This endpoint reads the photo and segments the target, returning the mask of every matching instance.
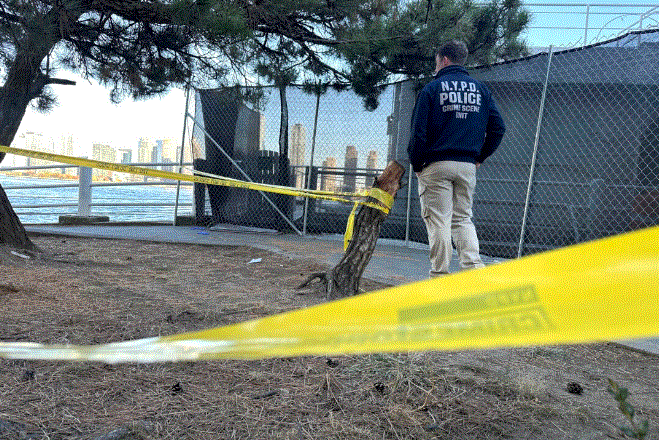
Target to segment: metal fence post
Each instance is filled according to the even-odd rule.
[[[411,178],[412,168],[411,163],[408,167],[408,185],[406,209],[405,224],[405,230],[404,234],[405,240],[405,246],[409,247],[410,235],[410,223],[411,201]],[[402,83],[398,83],[399,91],[398,95],[397,104],[396,102],[396,92],[394,89],[394,98],[392,101],[392,114],[395,114],[396,110],[396,105],[398,104],[399,114],[401,108],[403,95],[402,90]],[[396,136],[395,142],[396,148],[396,152],[394,155],[394,160],[399,158],[401,123],[401,119],[400,115],[397,119]]]
[[[408,185],[407,196],[406,217],[405,238],[405,242],[406,246],[409,246],[410,236],[411,207],[411,195],[412,177],[413,169],[411,163],[408,167]]]
[[[78,208],[78,216],[91,216],[91,193],[92,173],[92,169],[87,167],[79,167],[79,185]]]
[[[189,105],[190,88],[189,84],[186,88],[186,102],[184,116],[182,135],[181,146],[179,153],[180,155],[179,162],[178,173],[182,173],[183,169],[184,159],[184,150],[188,115]],[[180,195],[181,181],[177,181],[175,204],[174,211],[173,226],[177,226],[177,220],[179,200]]]
[[[308,169],[306,182],[308,191],[311,187],[311,179],[314,160],[315,150],[315,143],[316,139],[319,110],[320,96],[319,90],[316,95],[316,101],[314,122],[312,138],[311,152],[310,163]],[[302,235],[306,235],[307,229],[307,217],[309,201],[309,197],[305,197],[304,210],[303,226]]]
[[[529,173],[529,177],[521,227],[520,236],[518,247],[517,258],[521,257],[523,249],[524,240],[529,207],[537,156],[540,133],[546,98],[548,83],[553,51],[553,46],[549,46],[547,69],[542,93],[536,129],[532,158]]]
[[[588,44],[587,40],[589,21],[589,16],[590,4],[587,4],[586,7],[585,27],[584,38],[584,44],[582,45],[586,46]]]

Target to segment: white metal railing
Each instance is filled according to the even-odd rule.
[[[184,207],[190,210],[193,205],[191,195],[177,203],[175,192],[157,191],[170,187],[191,188],[193,184],[189,182],[182,182],[160,179],[146,179],[142,181],[130,181],[96,182],[92,180],[92,169],[70,165],[60,165],[18,166],[0,168],[0,173],[71,168],[78,168],[78,181],[64,183],[52,182],[53,178],[36,175],[17,176],[14,182],[9,184],[5,181],[2,187],[6,192],[18,216],[25,223],[44,223],[44,221],[30,221],[30,218],[52,219],[48,223],[53,223],[61,215],[76,215],[85,216],[101,214],[107,215],[112,219],[126,220],[134,218],[140,221],[172,221],[174,216],[172,209]],[[127,165],[147,167],[178,167],[180,164],[164,163],[131,163]],[[154,192],[145,197],[144,191],[139,191],[138,187],[155,187]],[[92,188],[105,188],[104,193],[92,198]],[[22,178],[30,178],[31,182],[23,184],[19,183]],[[51,181],[47,183],[36,183],[33,179],[41,179]],[[56,192],[48,196],[43,190],[52,190]],[[133,191],[126,191],[125,188],[137,188]],[[78,187],[77,196],[72,190]],[[67,193],[57,191],[69,189]],[[132,207],[141,209],[119,209]]]

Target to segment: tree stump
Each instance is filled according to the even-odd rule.
[[[318,280],[324,284],[327,299],[332,299],[356,295],[359,291],[360,279],[371,258],[379,236],[381,224],[387,216],[383,211],[362,204],[358,209],[355,218],[352,238],[342,258],[333,269],[327,272],[313,274],[296,288],[300,289],[306,287],[314,280]],[[374,181],[373,187],[378,188],[394,196],[401,185],[401,180],[406,169],[395,161],[391,161],[380,176]],[[369,197],[368,201],[377,204],[377,200]]]

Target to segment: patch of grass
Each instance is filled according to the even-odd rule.
[[[644,440],[648,432],[649,424],[649,420],[646,419],[639,422],[636,413],[635,409],[627,400],[630,394],[627,388],[619,386],[616,382],[611,379],[608,379],[609,384],[608,391],[618,403],[618,408],[628,421],[631,426],[622,425],[618,427],[625,436],[640,440]]]

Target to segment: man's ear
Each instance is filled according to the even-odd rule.
[[[435,59],[435,67],[434,71],[435,75],[439,70],[441,70],[442,59],[439,54],[436,54]]]

